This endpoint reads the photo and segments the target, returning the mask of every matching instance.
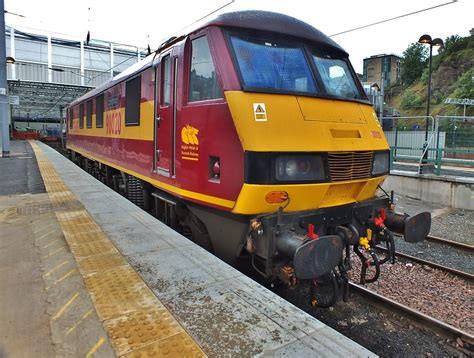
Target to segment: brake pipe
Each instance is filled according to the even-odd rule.
[[[378,216],[373,219],[373,223],[376,229],[380,230],[380,234],[382,234],[385,239],[386,244],[388,253],[388,255],[379,261],[380,265],[385,263],[390,260],[393,265],[395,262],[395,249],[394,236],[392,232],[386,227],[385,222],[387,216],[387,212],[385,208],[380,208],[379,212],[379,216]]]
[[[369,254],[370,254],[373,260],[373,265],[375,268],[375,273],[373,277],[369,279],[365,279],[366,273],[366,271],[369,266],[373,266],[370,263],[370,261],[367,261],[367,265],[362,270],[364,274],[365,282],[366,283],[372,283],[376,281],[379,278],[380,274],[380,263],[377,255],[374,250],[371,247],[369,250]]]
[[[374,250],[370,247],[366,250],[372,258],[373,262],[370,262],[359,249],[360,246],[354,246],[354,251],[361,261],[362,266],[361,269],[361,274],[360,283],[362,284],[375,282],[378,278],[380,274],[380,262]],[[372,266],[375,267],[375,275],[371,278],[366,278],[367,274],[367,269]]]

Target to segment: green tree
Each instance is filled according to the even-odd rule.
[[[456,88],[451,97],[458,98],[463,98],[474,99],[474,68],[467,71],[460,77],[456,83]]]
[[[401,80],[404,86],[408,86],[412,84],[421,77],[426,60],[428,56],[428,47],[419,43],[413,43],[404,51],[402,60],[401,61]]]
[[[444,46],[437,51],[441,54],[450,54],[458,52],[466,48],[469,42],[469,37],[461,37],[458,35],[454,35],[447,37],[444,42]]]
[[[404,93],[402,98],[400,107],[403,109],[409,109],[421,107],[423,103],[423,99],[419,97],[409,89],[404,92]]]

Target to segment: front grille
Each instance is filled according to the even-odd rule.
[[[331,181],[342,181],[371,178],[372,169],[373,151],[364,151],[362,152],[328,152],[328,164]]]

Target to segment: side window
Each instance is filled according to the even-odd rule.
[[[92,128],[92,117],[93,107],[93,103],[92,99],[86,102],[86,127],[88,128]]]
[[[171,66],[170,57],[169,55],[165,57],[164,57],[161,63],[162,72],[161,75],[161,96],[160,100],[161,106],[168,106],[170,103],[171,80]]]
[[[73,127],[74,112],[72,108],[70,109],[69,110],[69,119],[68,117],[69,123],[69,128],[72,129]]]
[[[103,122],[104,102],[104,94],[100,95],[96,98],[96,128],[102,128],[103,126]]]
[[[139,125],[140,117],[140,111],[141,89],[141,76],[138,76],[126,82],[126,88],[125,119],[125,125]]]
[[[84,128],[84,103],[81,103],[79,109],[79,128]]]
[[[191,64],[189,80],[189,102],[222,98],[222,93],[217,78],[214,65],[207,40],[205,36],[192,40],[191,60]]]

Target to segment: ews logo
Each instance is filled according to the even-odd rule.
[[[189,145],[199,145],[199,141],[197,136],[199,132],[199,130],[193,126],[187,125],[186,126],[182,128],[181,133],[182,142]]]

